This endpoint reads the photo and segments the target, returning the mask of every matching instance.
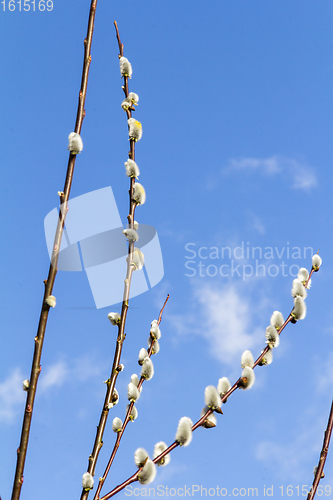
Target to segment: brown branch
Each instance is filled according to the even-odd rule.
[[[326,430],[324,434],[324,439],[319,461],[313,483],[307,498],[307,500],[312,500],[316,494],[317,488],[321,478],[325,476],[322,475],[327,456],[333,425],[333,400],[332,403],[329,417]]]
[[[18,500],[20,496],[23,479],[23,475],[28,445],[30,430],[38,379],[41,368],[40,364],[43,344],[50,307],[45,302],[48,296],[52,295],[53,288],[57,272],[57,267],[63,232],[67,211],[67,205],[70,193],[76,159],[76,155],[70,152],[67,170],[63,191],[60,198],[61,208],[57,225],[48,277],[45,281],[45,286],[43,300],[35,343],[33,359],[22,427],[20,444],[17,454],[17,461],[12,494],[12,500]],[[85,113],[84,109],[91,58],[91,48],[97,0],[92,0],[91,2],[87,32],[86,38],[84,42],[84,57],[80,92],[75,127],[74,131],[80,134]]]
[[[103,445],[103,436],[114,391],[116,380],[119,372],[117,368],[120,364],[122,348],[125,337],[124,331],[127,314],[131,279],[133,271],[133,266],[130,265],[130,260],[128,260],[127,271],[124,288],[124,295],[123,299],[120,324],[118,328],[118,334],[113,363],[110,376],[107,382],[107,390],[104,401],[96,434],[92,452],[89,458],[87,472],[93,476],[100,451]],[[83,487],[81,495],[81,500],[87,499],[89,494],[89,489],[87,492]],[[129,248],[129,256],[130,254],[132,245],[130,243]]]
[[[96,465],[100,451],[103,445],[103,437],[116,382],[117,377],[119,372],[117,368],[120,364],[122,349],[125,338],[125,327],[127,315],[131,282],[133,271],[133,266],[131,265],[134,247],[134,242],[129,240],[126,278],[124,282],[124,292],[121,313],[121,317],[118,329],[118,335],[115,350],[114,359],[110,376],[107,382],[107,390],[96,434],[92,452],[89,458],[87,472],[94,476]],[[129,213],[127,217],[130,228],[133,229],[136,203],[133,199],[133,194],[135,179],[131,177],[130,181],[129,198]],[[135,140],[131,138],[129,157],[135,161]],[[119,46],[120,58],[123,54],[123,45],[120,40],[117,24],[115,21],[116,32]],[[128,96],[128,77],[124,76],[124,85],[123,87],[126,97]],[[87,492],[83,487],[80,500],[87,500],[89,493],[89,489]],[[127,118],[131,117],[131,111],[127,110]]]
[[[168,294],[165,301],[163,306],[160,311],[158,319],[158,324],[159,326],[162,318],[162,316],[163,312],[169,298],[170,297],[169,294]]]
[[[132,483],[138,480],[138,475],[142,468],[140,468],[129,478],[126,481],[115,488],[109,493],[101,498],[101,500],[106,500],[110,498],[115,495],[122,490],[127,486]]]
[[[107,500],[116,494],[130,484],[138,480],[138,476],[142,468],[141,468],[128,479],[119,485],[107,494],[97,500]],[[179,446],[179,442],[175,441],[152,461],[156,464],[158,462],[174,449]],[[224,403],[233,392],[242,385],[241,378],[239,378],[229,390],[228,392],[221,397],[221,402]],[[192,426],[192,432],[203,425],[208,416],[215,411],[212,409],[208,409],[206,413]],[[331,434],[333,423],[333,410],[331,409],[330,419],[328,427],[330,426],[328,440],[325,449],[326,437],[327,432],[326,430],[323,450],[326,449],[325,460],[327,454],[329,439]],[[267,345],[254,363],[253,369],[257,366],[269,349]],[[288,317],[278,331],[280,336],[281,333],[288,323],[292,321],[293,317],[290,313]],[[222,409],[218,409],[216,413],[222,413]],[[333,402],[332,407],[333,409]]]
[[[115,457],[119,447],[121,439],[124,433],[130,418],[131,413],[135,403],[133,400],[129,405],[121,430],[117,433],[117,437],[110,458],[103,475],[100,479],[95,495],[93,500],[100,500],[100,493],[103,486],[107,477]],[[160,324],[162,317],[163,311],[169,298],[169,293],[160,311],[159,315],[158,324]],[[149,358],[151,357],[154,343],[156,339],[152,339],[152,341],[148,353]],[[139,392],[146,378],[141,377],[137,387]]]
[[[119,47],[119,56],[122,57],[123,57],[123,50],[124,46],[121,42],[119,33],[118,26],[116,21],[114,21],[115,31],[116,29],[116,35]]]

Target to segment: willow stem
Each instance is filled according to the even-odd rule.
[[[128,252],[126,277],[124,283],[124,290],[120,322],[118,328],[118,333],[115,350],[113,363],[110,376],[107,382],[107,389],[105,398],[98,425],[92,452],[89,458],[87,472],[94,476],[99,453],[103,445],[103,437],[113,396],[116,382],[119,372],[118,368],[120,364],[123,343],[126,336],[125,329],[129,300],[131,281],[134,268],[131,264],[134,250],[134,241],[129,241]],[[135,179],[131,177],[130,181],[129,198],[129,213],[127,217],[130,228],[133,228],[136,204],[133,198],[133,194]],[[131,139],[129,157],[135,161],[135,140]],[[123,54],[123,45],[120,41],[118,29],[115,21],[117,37],[119,46],[120,58]],[[89,490],[82,488],[80,500],[86,500],[89,494]],[[124,85],[123,87],[126,97],[128,96],[128,77],[124,76]],[[131,117],[131,112],[129,109],[126,116]]]
[[[324,439],[322,448],[317,469],[312,486],[307,498],[307,500],[312,500],[316,494],[317,488],[322,477],[324,467],[327,456],[333,425],[333,399],[332,401],[331,408],[326,430],[324,434]]]
[[[138,481],[138,476],[142,468],[140,468],[136,473],[102,497],[97,500],[107,500],[112,497],[133,482]],[[323,448],[324,451],[325,448],[325,460],[327,454],[328,446],[333,424],[333,402],[332,405],[328,427],[325,433],[325,438]],[[206,412],[192,427],[192,432],[203,425],[208,416],[215,411],[218,413],[222,413],[221,408],[214,410],[210,407]],[[156,464],[163,458],[174,449],[179,446],[179,442],[175,441],[152,461]],[[241,386],[242,382],[240,377],[229,390],[228,392],[221,397],[221,402],[224,403],[232,393]],[[253,366],[253,370],[257,366],[269,349],[267,345],[266,347],[258,357]],[[290,313],[287,319],[278,331],[279,336],[286,326],[293,318],[293,317]],[[308,497],[308,500],[312,499],[314,497]],[[323,463],[322,465],[321,472],[323,467]],[[319,474],[318,470],[316,474]],[[321,457],[323,454],[323,450],[322,452]]]
[[[117,434],[116,442],[115,443],[110,458],[103,475],[100,479],[94,498],[94,500],[100,500],[100,493],[103,486],[107,477],[115,457],[117,452],[123,435],[130,419],[130,417],[134,404],[133,400],[129,405],[128,409],[126,413],[125,419],[121,429]],[[160,311],[158,321],[159,326],[162,318],[163,311],[169,298],[169,293]],[[151,357],[154,343],[156,339],[152,339],[151,345],[148,352],[149,359]],[[139,392],[145,379],[144,377],[141,377],[137,387]]]
[[[63,232],[67,211],[67,205],[70,193],[76,159],[76,155],[70,152],[64,187],[60,197],[61,208],[59,212],[59,217],[56,230],[50,266],[47,280],[44,281],[45,287],[37,334],[34,340],[35,345],[25,409],[22,427],[20,443],[17,453],[17,461],[11,500],[19,500],[23,481],[24,469],[28,445],[31,424],[38,379],[41,369],[40,364],[44,339],[48,317],[50,307],[45,302],[48,296],[52,295],[52,291],[57,273],[57,267]],[[91,2],[86,39],[84,41],[84,56],[81,83],[75,127],[74,132],[80,134],[85,113],[84,109],[91,58],[91,48],[97,0],[92,0]]]

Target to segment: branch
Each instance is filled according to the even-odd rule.
[[[70,193],[76,159],[76,155],[70,152],[64,187],[60,197],[61,208],[56,230],[53,249],[49,271],[47,280],[44,281],[45,287],[37,334],[34,340],[35,344],[33,359],[22,428],[20,444],[17,453],[17,461],[12,494],[12,500],[18,500],[20,496],[23,480],[23,476],[28,444],[33,411],[38,379],[41,369],[40,363],[44,338],[50,306],[45,301],[52,293],[57,271],[57,267],[63,232],[67,211],[67,205]],[[84,57],[80,92],[75,127],[75,132],[80,134],[85,113],[84,109],[91,58],[91,48],[97,0],[92,0],[91,2],[86,39],[84,41]]]
[[[324,477],[323,472],[324,467],[328,451],[333,425],[333,400],[332,403],[329,417],[326,430],[324,434],[324,439],[319,461],[313,483],[307,498],[307,500],[312,500],[315,496],[318,485],[321,478]]]
[[[93,500],[100,500],[100,493],[111,467],[117,452],[123,435],[125,431],[127,425],[129,421],[132,410],[135,403],[133,400],[129,405],[128,409],[126,413],[125,419],[121,429],[117,434],[116,442],[115,443],[109,461],[102,477],[100,478],[98,487]],[[163,311],[169,298],[169,294],[168,294],[163,306],[160,311],[158,321],[159,326],[161,321]],[[151,357],[155,340],[156,339],[152,339],[151,345],[148,352],[149,359]],[[144,377],[141,377],[137,386],[139,391],[141,388],[145,379]]]
[[[141,467],[128,479],[116,487],[111,491],[99,499],[97,500],[107,500],[112,497],[133,482],[138,481],[138,476],[143,467]],[[221,408],[214,409],[210,408],[206,412],[192,427],[192,432],[203,425],[208,416],[215,411],[218,413],[222,413]],[[324,444],[322,448],[326,450],[325,459],[326,458],[329,440],[333,424],[333,402],[328,427],[330,431],[326,430]],[[175,441],[152,461],[156,464],[174,449],[180,445],[178,441]],[[243,383],[240,377],[229,390],[221,398],[221,402],[225,403],[230,395],[235,392],[236,389],[242,387]],[[296,323],[291,313],[278,331],[279,336],[289,322]],[[269,349],[267,345],[253,364],[253,369],[258,365]],[[307,286],[314,270],[312,269],[308,279],[304,285]],[[309,500],[314,497],[310,497],[306,500]],[[323,467],[324,464],[322,464],[321,472]],[[319,474],[318,470],[316,474]],[[323,450],[321,455],[323,455]]]
[[[110,376],[107,382],[107,390],[96,434],[92,452],[89,458],[87,472],[94,476],[96,465],[100,451],[103,445],[103,437],[110,407],[112,407],[112,401],[117,377],[119,373],[119,369],[123,343],[125,339],[125,329],[129,300],[131,281],[134,268],[132,262],[134,247],[134,241],[129,241],[128,252],[126,277],[124,283],[124,290],[120,321],[118,327],[118,333],[113,362]],[[130,229],[134,228],[134,217],[137,204],[133,199],[133,194],[135,178],[131,176],[130,180],[129,199],[129,213],[127,217]],[[130,145],[129,158],[135,161],[135,139],[130,139]],[[119,57],[122,57],[123,51],[123,45],[120,40],[116,21],[115,24],[120,53]],[[128,77],[124,75],[124,86],[122,87],[127,98],[128,96]],[[86,500],[89,494],[89,490],[83,487],[80,500]],[[126,112],[128,118],[132,117],[130,107]]]

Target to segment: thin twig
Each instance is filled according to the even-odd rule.
[[[159,326],[162,318],[162,316],[163,312],[169,298],[170,297],[169,294],[168,294],[164,303],[163,307],[162,307],[160,312],[159,315],[158,320],[158,324]]]
[[[116,494],[121,491],[127,486],[132,483],[138,480],[138,476],[143,467],[141,467],[131,477],[116,487],[98,500],[107,500],[112,497]],[[152,461],[156,464],[175,448],[179,446],[179,442],[175,441],[159,455]],[[233,385],[226,394],[221,397],[221,402],[224,403],[233,392],[242,385],[242,381],[240,377]],[[209,415],[215,411],[212,409],[208,409],[204,415],[192,426],[192,431],[194,431],[198,428],[201,427]],[[253,364],[253,369],[257,366],[269,349],[267,345]],[[278,331],[279,336],[286,326],[286,325],[292,321],[293,317],[290,313],[287,319]],[[333,421],[332,408],[330,418],[332,418],[332,422],[330,424],[330,429],[329,438],[332,430]],[[219,409],[218,413],[223,413]],[[324,437],[326,437],[327,430]],[[333,408],[333,402],[332,405]],[[324,443],[325,446],[325,440]]]
[[[107,382],[107,390],[96,434],[92,452],[89,458],[87,472],[94,476],[96,465],[100,451],[103,445],[103,437],[106,424],[108,418],[109,410],[112,405],[112,400],[116,382],[118,376],[123,343],[125,339],[125,327],[129,302],[130,288],[133,271],[132,260],[134,248],[134,241],[129,241],[128,252],[126,277],[124,283],[124,290],[120,322],[118,328],[118,333],[115,350],[113,363],[110,376]],[[135,180],[132,176],[130,180],[129,199],[129,213],[127,217],[130,229],[134,228],[134,219],[136,203],[133,199],[133,193]],[[130,146],[129,157],[135,162],[135,139],[130,139]],[[120,58],[123,54],[123,45],[120,40],[117,24],[115,21],[116,32],[119,46]],[[83,488],[81,495],[80,500],[87,500],[90,491]],[[124,84],[123,89],[127,98],[128,96],[128,77],[124,76]],[[126,111],[128,119],[132,116],[130,109]]]
[[[135,403],[132,401],[129,405],[126,414],[121,430],[117,434],[116,441],[109,460],[103,475],[99,480],[98,488],[97,489],[93,500],[100,500],[100,493],[103,486],[107,477],[115,457],[119,447],[121,440],[126,428],[129,421],[132,410]],[[162,317],[163,311],[169,298],[169,293],[160,311],[158,321],[158,325],[160,324]],[[152,339],[150,347],[148,351],[148,357],[150,358],[152,354],[155,339]],[[137,387],[139,392],[145,379],[144,377],[141,377]]]
[[[307,500],[312,500],[316,493],[318,485],[322,476],[325,463],[327,456],[333,425],[333,400],[332,403],[329,417],[326,430],[324,434],[324,439],[319,461],[313,483],[308,495]]]
[[[61,208],[59,212],[59,217],[57,225],[48,277],[44,282],[45,286],[44,293],[37,334],[34,340],[35,342],[34,352],[32,365],[21,435],[20,445],[17,451],[17,461],[12,494],[12,500],[19,500],[21,489],[23,481],[23,476],[28,444],[33,411],[38,379],[41,369],[40,363],[45,332],[50,308],[45,302],[48,296],[52,295],[53,288],[57,272],[57,267],[63,232],[67,211],[67,205],[70,193],[76,159],[76,155],[70,152],[64,187],[60,197]],[[91,58],[91,48],[97,0],[92,0],[91,2],[86,39],[84,41],[84,57],[81,83],[75,127],[74,131],[80,134],[85,113],[84,109]]]

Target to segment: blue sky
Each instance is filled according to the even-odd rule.
[[[177,488],[196,485],[215,489],[258,488],[258,498],[264,498],[264,488],[274,487],[274,496],[281,496],[280,486],[292,485],[295,493],[312,482],[332,399],[333,334],[331,304],[332,256],[332,167],[333,7],[330,2],[221,0],[184,2],[98,2],[92,50],[92,58],[82,135],[84,148],[76,163],[71,198],[111,185],[123,224],[128,210],[128,180],[124,169],[128,148],[126,116],[119,104],[123,99],[113,21],[117,20],[126,55],[134,67],[130,88],[141,97],[135,116],[143,123],[143,139],[138,143],[136,157],[147,196],[145,205],[137,209],[137,221],[156,227],[163,255],[164,278],[156,287],[131,300],[122,359],[125,367],[117,382],[121,400],[110,416],[95,476],[101,476],[114,442],[111,421],[114,416],[124,417],[127,385],[132,373],[138,373],[137,354],[145,346],[151,321],[156,318],[168,292],[171,296],[161,324],[161,351],[154,357],[155,375],[145,386],[137,406],[140,417],[127,428],[105,492],[135,472],[134,450],[141,445],[152,455],[156,441],[173,442],[179,418],[187,416],[196,421],[204,404],[204,389],[226,375],[232,383],[241,375],[240,356],[248,348],[257,357],[265,345],[265,329],[274,310],[280,310],[286,318],[293,305],[290,290],[297,266],[311,268],[311,252],[319,249],[324,263],[307,294],[307,318],[285,328],[271,366],[256,368],[256,383],[250,391],[238,391],[229,399],[215,429],[197,429],[190,447],[173,451],[170,465],[160,470],[152,487]],[[10,497],[25,398],[21,381],[29,377],[33,345],[49,263],[44,233],[44,218],[59,202],[57,191],[62,190],[68,160],[67,137],[74,127],[89,6],[86,0],[55,1],[52,12],[20,12],[0,9],[2,57],[0,147],[2,179],[2,282],[1,291],[2,345],[0,357],[0,438],[1,446],[0,493],[3,500]],[[85,272],[59,272],[54,286],[57,307],[50,311],[21,499],[70,500],[81,494],[81,478],[90,454],[111,365],[116,335],[106,316],[112,310],[119,311],[120,305],[96,309]],[[333,486],[332,462],[329,454],[322,486]]]

